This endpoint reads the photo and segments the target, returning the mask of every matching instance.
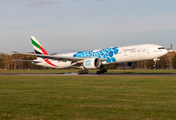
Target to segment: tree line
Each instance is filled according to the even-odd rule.
[[[37,58],[34,56],[29,55],[15,54],[10,55],[8,54],[0,53],[0,69],[2,70],[6,69],[7,70],[22,70],[33,69],[31,70],[40,69],[44,69],[44,67],[35,65],[30,62],[13,61],[11,60],[33,60]]]
[[[25,62],[15,61],[15,62],[11,60],[33,60],[37,58],[35,56],[27,55],[17,54],[13,54],[9,55],[9,54],[0,53],[0,70],[6,69],[9,70],[25,70],[29,69],[33,70],[38,69],[47,69],[44,67],[35,65],[30,62]],[[170,53],[168,53],[168,54],[160,58],[160,59],[157,63],[157,69],[176,69],[176,53],[174,52]],[[130,69],[154,69],[154,61],[152,60],[148,60],[150,61],[146,61],[134,62],[134,63],[133,67]],[[110,64],[112,65],[106,65],[105,68],[108,69],[116,69],[119,67],[114,64]]]

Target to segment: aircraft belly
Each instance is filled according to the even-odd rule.
[[[65,62],[58,62],[57,64],[58,68],[65,68],[70,67],[71,62],[67,62],[69,61]]]

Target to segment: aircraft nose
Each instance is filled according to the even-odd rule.
[[[164,49],[160,50],[161,51],[157,54],[160,56],[163,56],[167,54],[168,52],[168,50]]]
[[[164,49],[162,53],[164,55],[166,55],[168,52],[168,50]]]
[[[169,51],[165,49],[165,54],[169,53],[167,52]]]

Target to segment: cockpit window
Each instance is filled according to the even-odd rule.
[[[161,49],[166,49],[163,47],[159,47],[158,49],[160,50]]]

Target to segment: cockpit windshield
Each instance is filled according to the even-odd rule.
[[[163,47],[159,47],[158,50],[162,49],[166,49]]]

